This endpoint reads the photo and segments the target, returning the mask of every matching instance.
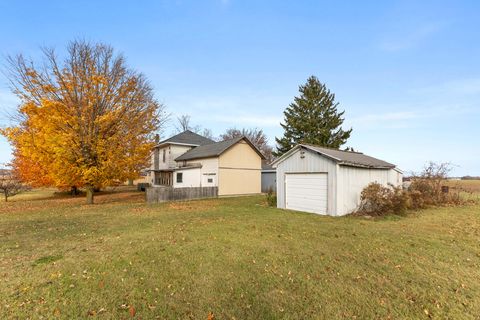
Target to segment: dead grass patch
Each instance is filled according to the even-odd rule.
[[[218,205],[218,201],[216,200],[194,200],[192,201],[177,201],[168,203],[168,208],[172,210],[179,211],[198,211],[215,209]]]

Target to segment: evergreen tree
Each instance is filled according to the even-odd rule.
[[[337,110],[338,102],[335,102],[335,95],[328,90],[315,76],[308,77],[307,84],[299,86],[300,96],[294,98],[294,102],[290,104],[284,112],[284,123],[280,123],[284,130],[284,134],[282,138],[276,138],[277,148],[274,156],[279,156],[287,152],[298,143],[307,143],[337,149],[346,142],[350,136],[352,129],[345,131],[341,128],[344,120],[342,117],[344,113]]]

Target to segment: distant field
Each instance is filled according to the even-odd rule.
[[[370,219],[349,217],[334,218],[264,207],[264,196],[230,198],[152,205],[145,205],[142,193],[118,190],[97,196],[97,205],[84,205],[84,199],[55,195],[47,190],[27,195],[30,200],[0,203],[0,319],[74,319],[83,318],[104,319],[206,319],[210,311],[219,319],[477,319],[480,312],[480,206],[432,209],[409,215],[405,218],[393,217]]]
[[[473,192],[480,193],[480,180],[448,180],[448,185],[455,188],[461,188],[467,191]]]

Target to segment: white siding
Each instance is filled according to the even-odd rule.
[[[335,215],[336,211],[336,188],[337,164],[331,160],[305,149],[298,149],[291,155],[276,165],[277,181],[277,207],[286,209],[285,196],[285,174],[290,173],[328,173],[328,189],[327,214],[331,215]],[[302,155],[301,151],[303,151],[303,159]]]
[[[199,173],[197,177],[198,181],[197,182],[198,186],[218,186],[218,171],[219,173],[218,164],[218,158],[208,158],[204,159],[199,159],[195,160],[187,161],[186,165],[201,165],[201,168],[198,169]],[[208,182],[211,178],[212,182]],[[194,170],[193,168],[188,170]],[[179,163],[182,164],[184,163]]]
[[[175,159],[181,155],[193,148],[191,146],[175,145],[171,144],[168,148],[167,155],[167,160],[166,162],[170,169],[171,168],[175,168],[176,164]],[[160,159],[162,162],[162,155],[160,155]]]
[[[151,155],[151,165],[150,170],[163,170],[176,168],[175,167],[176,164],[175,159],[192,148],[190,146],[172,145],[166,145],[162,147],[154,149]],[[155,168],[155,152],[158,152],[158,168]],[[163,161],[163,154],[165,151],[165,161]]]
[[[402,174],[393,169],[372,169],[344,166],[339,166],[338,177],[337,204],[337,215],[344,215],[352,212],[356,210],[360,203],[360,195],[362,190],[370,183],[375,182],[385,185],[392,184],[398,187],[402,182]]]
[[[173,186],[174,188],[195,187],[200,187],[200,168],[192,168],[190,169],[180,170],[176,170],[173,174]],[[177,176],[179,173],[183,173],[182,181],[181,183],[177,182]]]

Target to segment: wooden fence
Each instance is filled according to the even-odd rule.
[[[147,203],[155,203],[176,200],[201,199],[199,198],[213,198],[218,197],[218,187],[190,187],[184,188],[162,187],[147,187],[146,190],[146,199]]]

